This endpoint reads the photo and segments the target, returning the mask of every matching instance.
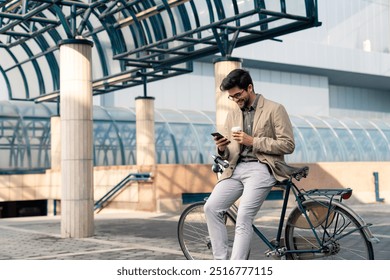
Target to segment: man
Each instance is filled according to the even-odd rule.
[[[222,214],[240,197],[236,223],[235,236],[231,259],[246,259],[249,252],[252,233],[252,225],[254,218],[272,187],[278,181],[282,181],[287,178],[275,168],[275,161],[284,161],[284,155],[292,153],[295,147],[292,125],[285,109],[282,105],[266,99],[260,94],[255,93],[252,79],[248,71],[241,69],[235,69],[226,76],[220,86],[221,91],[227,91],[229,99],[235,102],[238,106],[232,111],[228,113],[222,134],[224,138],[214,137],[218,152],[223,158],[229,161],[229,167],[225,169],[204,207],[215,260],[216,259],[228,259],[227,233]],[[240,131],[233,132],[237,127],[241,127]]]

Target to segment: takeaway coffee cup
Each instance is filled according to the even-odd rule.
[[[235,126],[237,127],[232,127],[231,131],[234,132],[238,132],[242,131],[242,128],[239,126]]]

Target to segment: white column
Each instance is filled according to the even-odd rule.
[[[241,68],[242,60],[238,58],[227,57],[223,57],[214,61],[215,84],[216,100],[216,127],[217,131],[222,131],[223,127],[226,117],[227,113],[231,110],[236,106],[237,106],[234,102],[230,101],[227,97],[227,92],[220,92],[220,85],[222,81],[232,70],[236,69]]]
[[[71,39],[60,42],[60,104],[61,126],[61,188],[62,192],[61,201],[61,231],[62,237],[69,237],[80,238],[93,236],[94,230],[94,221],[93,178],[93,146],[92,83],[91,53],[93,44],[90,41],[78,39]]]
[[[135,99],[136,111],[136,151],[137,165],[155,165],[156,161],[155,136],[155,132],[154,101],[154,97],[138,97]]]
[[[51,169],[54,170],[60,170],[61,164],[61,120],[59,116],[51,116]]]

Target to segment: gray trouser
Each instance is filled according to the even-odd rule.
[[[239,207],[236,222],[235,237],[232,252],[231,259],[245,259],[249,252],[251,239],[253,234],[252,225],[254,218],[272,187],[276,182],[275,178],[270,173],[266,165],[258,162],[251,162],[245,163],[243,162],[238,164],[231,178],[220,181],[215,187],[204,207],[208,228],[213,250],[214,259],[228,259],[227,232],[222,214],[240,197]]]

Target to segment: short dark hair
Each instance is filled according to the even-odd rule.
[[[252,79],[248,71],[247,71],[243,69],[235,69],[230,72],[222,81],[220,88],[221,91],[226,91],[231,89],[237,86],[238,88],[242,89],[247,90],[249,85],[252,84],[253,87],[253,84]]]

